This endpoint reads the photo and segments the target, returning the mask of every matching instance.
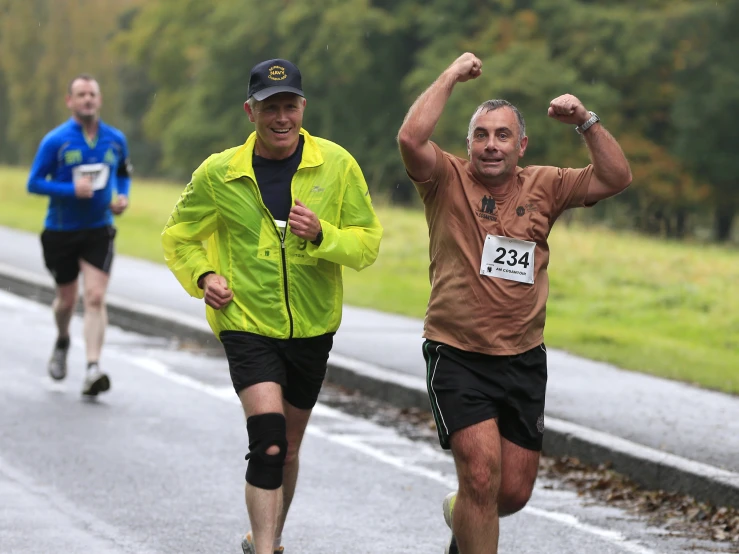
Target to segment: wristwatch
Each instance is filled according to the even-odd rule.
[[[599,116],[595,112],[589,111],[591,117],[585,122],[581,125],[575,127],[576,132],[581,135],[594,124],[600,121]]]
[[[311,243],[318,247],[319,246],[321,245],[323,238],[323,236],[322,229],[320,229],[316,237]]]

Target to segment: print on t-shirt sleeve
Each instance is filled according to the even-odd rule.
[[[429,141],[436,153],[436,160],[434,168],[428,180],[424,181],[415,181],[412,176],[406,172],[411,180],[414,184],[422,199],[424,199],[431,194],[435,194],[439,184],[443,184],[446,180],[449,173],[449,167],[451,163],[449,159],[435,142]]]
[[[588,165],[587,167],[578,169],[566,168],[557,168],[558,172],[558,177],[555,187],[555,212],[557,216],[562,212],[567,209],[578,207],[586,207],[585,201],[587,194],[589,185],[593,175],[593,165]]]

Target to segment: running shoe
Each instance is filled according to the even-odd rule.
[[[99,366],[95,363],[90,365],[87,370],[84,382],[82,393],[85,396],[96,396],[100,393],[109,390],[110,386],[110,380],[108,376],[100,370]]]
[[[451,531],[452,529],[452,514],[456,500],[457,492],[455,491],[448,494],[443,501],[443,513],[445,522]],[[450,541],[445,550],[445,554],[459,554],[459,550],[457,544],[456,539],[452,533]]]
[[[64,379],[67,374],[67,356],[69,349],[69,344],[64,348],[62,348],[55,346],[48,364],[48,372],[51,378],[58,381]]]
[[[252,541],[251,533],[249,531],[242,541],[242,546],[243,554],[256,554],[256,549]],[[280,554],[284,553],[284,547],[280,546],[280,549],[274,550],[274,554]]]

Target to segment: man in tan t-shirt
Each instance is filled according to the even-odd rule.
[[[467,139],[469,161],[444,152],[429,139],[456,84],[480,77],[482,62],[471,53],[464,53],[412,105],[398,134],[401,154],[408,173],[423,199],[430,238],[430,279],[432,287],[424,328],[424,355],[427,365],[427,386],[442,448],[453,451],[460,488],[444,500],[444,516],[453,533],[447,553],[486,554],[497,552],[499,517],[517,512],[527,504],[535,482],[544,429],[544,403],[547,373],[543,335],[548,287],[548,235],[558,216],[568,208],[592,205],[625,189],[631,182],[630,166],[617,142],[575,96],[567,94],[550,101],[548,116],[572,126],[583,136],[593,162],[582,170],[540,166],[517,167],[528,145],[524,119],[514,106],[503,100],[491,100],[480,105],[471,118]]]

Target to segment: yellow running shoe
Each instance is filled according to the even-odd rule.
[[[444,519],[448,527],[452,530],[452,517],[455,501],[456,503],[457,492],[455,491],[448,494],[443,501],[443,511]],[[453,533],[445,550],[445,554],[459,554],[459,551],[456,540]]]

